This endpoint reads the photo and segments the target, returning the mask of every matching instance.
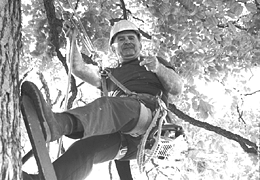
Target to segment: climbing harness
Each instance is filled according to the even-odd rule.
[[[129,90],[122,84],[112,75],[110,70],[108,69],[104,69],[106,70],[101,71],[101,75],[103,78],[102,84],[106,82],[106,78],[110,78],[112,82],[113,81],[126,95],[129,95],[127,96],[133,95],[138,93],[135,93]],[[107,95],[107,90],[106,86],[102,87],[104,88],[103,90]]]
[[[144,172],[146,164],[153,160],[159,160],[160,165],[164,162],[169,162],[174,159],[180,159],[180,155],[175,152],[181,153],[187,149],[184,147],[180,149],[178,146],[180,145],[180,142],[185,141],[184,137],[184,133],[182,127],[170,122],[167,118],[168,110],[166,105],[161,98],[161,96],[153,96],[154,99],[155,97],[158,104],[157,109],[153,113],[152,120],[148,128],[143,136],[140,144],[138,148],[137,157],[137,161],[139,168],[140,172]],[[130,91],[113,76],[110,71],[106,69],[102,73],[105,82],[106,78],[108,78],[113,82],[125,93],[127,97],[134,97],[139,100],[138,96],[142,96],[142,94],[135,93]],[[107,91],[107,89],[103,89],[103,91]]]

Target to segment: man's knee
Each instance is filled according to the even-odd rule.
[[[139,118],[137,122],[137,123],[133,129],[127,132],[124,132],[124,134],[128,134],[134,136],[134,137],[137,136],[144,134],[149,126],[152,120],[152,113],[150,109],[145,106],[145,105],[141,103],[140,108]]]

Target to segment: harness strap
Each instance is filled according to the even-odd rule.
[[[161,130],[161,127],[164,121],[167,114],[167,109],[165,103],[161,100],[159,96],[155,97],[156,96],[152,96],[158,101],[160,106],[157,109],[154,113],[150,118],[153,120],[149,123],[148,127],[146,123],[147,130],[141,129],[143,133],[142,133],[135,131],[129,133],[132,134],[139,135],[143,135],[140,146],[139,146],[137,154],[137,160],[139,167],[139,171],[143,172],[144,165],[149,161],[151,157],[150,158],[145,160],[145,146],[147,139],[148,141],[149,134],[153,128],[158,125],[157,124],[157,123],[159,119],[159,130]],[[101,71],[102,81],[102,87],[104,92],[102,93],[107,94],[107,88],[105,82],[107,77],[111,79],[111,81],[115,83],[126,95],[127,96],[131,97],[131,96],[136,98],[139,99],[140,94],[133,92],[132,92],[128,89],[122,84],[112,75],[110,70],[106,69],[106,70]],[[126,150],[123,148],[124,149],[120,149],[119,153],[116,157],[120,159],[127,153],[127,148]],[[135,129],[140,130],[140,127]],[[140,125],[144,122],[142,122],[138,124]],[[160,136],[158,136],[159,140]],[[160,113],[164,112],[163,113],[163,114]]]
[[[108,96],[107,83],[106,82],[107,76],[101,73],[101,83],[103,96]]]
[[[66,111],[68,107],[67,108],[68,104],[69,93],[71,81],[72,67],[72,60],[73,52],[72,54],[75,45],[74,43],[75,37],[71,37],[73,38],[67,38],[67,42],[68,42],[67,46],[67,50],[66,59],[67,63],[69,63],[68,75],[67,86],[65,100],[64,111]],[[59,146],[57,155],[57,159],[60,156],[62,147],[63,146],[63,142],[62,135],[59,140]]]
[[[108,96],[108,92],[106,80],[109,78],[120,88],[128,95],[132,95],[135,93],[133,93],[129,90],[117,80],[116,79],[111,73],[112,72],[107,69],[99,71],[101,72],[101,81],[102,91],[104,96]],[[126,154],[128,150],[127,143],[126,138],[125,140],[124,134],[121,134],[120,132],[121,140],[121,146],[118,152],[118,153],[114,159],[119,160],[123,158]]]
[[[112,75],[110,70],[106,69],[101,72],[101,76],[109,77],[113,83],[115,83],[125,94],[130,96],[131,95],[138,94],[136,93],[135,93],[126,88],[123,84],[122,84]],[[107,89],[105,86],[105,90],[107,91]],[[103,84],[105,80],[103,82],[102,80],[102,84]],[[104,88],[103,86],[105,85],[102,85],[102,88]]]

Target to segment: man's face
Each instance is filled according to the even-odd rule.
[[[116,37],[113,44],[114,51],[117,55],[119,58],[119,59],[121,62],[130,61],[139,57],[140,56],[141,46],[140,39],[139,41],[138,37],[135,32],[131,31],[122,31],[124,32],[120,32]]]

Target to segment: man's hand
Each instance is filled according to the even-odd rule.
[[[67,38],[68,37],[70,39],[76,39],[76,37],[78,34],[78,32],[76,28],[74,27],[73,26],[71,22],[69,21],[65,21],[63,24],[63,30]]]
[[[151,71],[155,73],[157,73],[161,64],[160,63],[157,58],[158,57],[152,56],[145,56],[141,62],[140,63],[139,62],[140,66],[145,66],[146,70]]]

